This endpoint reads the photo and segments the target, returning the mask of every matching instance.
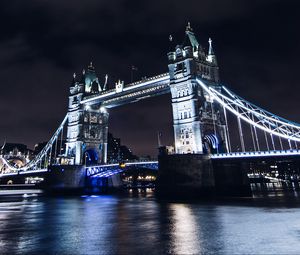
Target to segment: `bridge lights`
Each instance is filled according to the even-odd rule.
[[[126,166],[126,164],[125,163],[121,163],[118,165],[122,168],[125,168]]]

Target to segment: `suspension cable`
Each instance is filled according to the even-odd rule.
[[[298,149],[297,143],[298,142],[294,141],[295,147],[295,149]]]
[[[229,133],[228,124],[227,117],[227,113],[225,107],[223,106],[224,115],[225,119],[226,126],[225,129],[226,127],[226,132],[225,137],[227,137],[226,142],[227,140],[227,148],[228,152],[231,152],[231,145]]]
[[[58,142],[58,138],[57,136],[55,143],[55,154],[54,157],[56,161],[57,155],[57,150]]]
[[[283,146],[282,141],[280,135],[279,137],[278,135],[279,139],[281,150],[283,150]]]
[[[245,147],[243,135],[241,123],[240,117],[237,117],[238,121],[238,125],[240,140],[241,145],[243,153],[244,151],[245,153]]]
[[[216,128],[214,115],[213,102],[213,98],[210,103],[211,103],[211,109],[212,115],[213,125],[215,138],[217,139]],[[219,148],[218,147],[219,147],[217,143],[217,152],[218,154],[219,152]]]
[[[265,130],[264,133],[267,149],[269,151],[270,150],[267,137],[266,132]]]
[[[63,126],[61,130],[61,135],[60,148],[59,155],[63,154],[62,153],[61,150],[62,152],[63,137],[63,134],[64,128]]]
[[[274,151],[275,149],[275,145],[273,135],[274,134],[270,134],[272,146],[273,148]]]
[[[289,138],[288,141],[288,142],[290,150],[292,149],[291,142]]]
[[[253,145],[254,149],[253,147],[254,151],[257,151],[256,148],[255,140],[254,139],[253,128],[251,124],[250,125],[251,134]]]

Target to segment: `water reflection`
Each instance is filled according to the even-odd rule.
[[[278,254],[282,253],[295,254],[300,254],[300,220],[299,197],[280,196],[275,199],[266,197],[258,197],[254,199],[243,199],[232,201],[198,202],[186,203],[180,202],[158,201],[150,193],[139,192],[124,196],[90,196],[67,198],[47,198],[43,197],[29,198],[20,197],[16,199],[8,198],[0,200],[0,249],[3,254],[45,254],[59,254],[63,253],[74,254],[216,254]]]
[[[172,214],[171,218],[173,222],[172,233],[171,231],[172,241],[172,249],[173,247],[172,253],[181,254],[187,253],[188,254],[195,254],[201,252],[201,238],[200,236],[201,226],[197,224],[196,220],[190,207],[190,206],[183,204],[171,204],[170,207]]]

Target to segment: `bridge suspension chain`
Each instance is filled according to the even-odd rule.
[[[66,115],[58,128],[41,151],[30,161],[26,164],[23,167],[19,168],[13,166],[4,158],[0,158],[0,159],[2,163],[5,167],[7,169],[10,171],[16,172],[21,171],[25,171],[38,169],[47,168],[48,165],[52,163],[51,160],[53,152],[53,146],[57,145],[59,135],[61,138],[61,147],[62,149],[63,128],[67,121],[68,117],[68,115]]]
[[[300,125],[294,122],[289,121],[285,119],[275,115],[256,106],[236,95],[223,86],[224,94],[209,86],[205,84],[205,82],[198,78],[196,80],[201,87],[217,102],[219,103],[225,108],[239,118],[253,126],[254,130],[254,134],[257,142],[257,148],[260,149],[256,131],[256,127],[257,128],[271,135],[272,133],[271,141],[275,136],[286,139],[288,142],[291,149],[291,141],[300,142]],[[266,143],[269,150],[270,148],[267,138]],[[275,148],[275,142],[273,148]],[[298,146],[295,144],[296,148]]]

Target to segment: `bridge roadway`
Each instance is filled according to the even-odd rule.
[[[263,151],[239,152],[225,153],[213,154],[209,157],[214,160],[221,160],[219,159],[227,160],[235,159],[251,160],[279,160],[293,158],[298,156],[300,161],[300,149],[295,150],[285,150]],[[154,170],[158,170],[158,161],[142,161],[138,162],[130,162],[118,163],[102,165],[89,166],[85,166],[86,176],[89,177],[108,177],[125,171],[131,167],[138,167],[150,169]],[[23,170],[0,174],[0,178],[19,176],[23,175],[23,176],[27,175],[31,176],[36,174],[38,175],[49,171],[49,169],[37,169],[35,170]]]
[[[139,162],[130,162],[118,163],[102,165],[89,166],[85,166],[86,174],[87,177],[108,177],[118,173],[120,173],[132,167],[137,167],[150,169],[154,170],[158,170],[158,161],[141,161]],[[40,169],[36,170],[27,170],[25,171],[23,170],[0,174],[0,178],[9,177],[11,177],[23,175],[23,176],[27,175],[31,176],[33,174],[37,174],[37,175],[51,171],[52,170],[46,169]],[[62,168],[63,170],[63,165]]]
[[[131,167],[137,167],[150,169],[154,170],[158,170],[158,161],[143,161],[139,162],[131,162],[119,163],[102,165],[86,167],[86,175],[89,177],[108,177],[113,175],[124,171]]]
[[[295,149],[297,150],[281,150],[261,151],[241,152],[223,153],[219,153],[210,155],[212,159],[233,159],[242,158],[246,159],[253,158],[272,158],[297,156],[300,156],[300,149]]]
[[[80,103],[83,104],[93,104],[100,103],[107,108],[111,108],[125,104],[130,103],[136,102],[145,98],[165,94],[170,92],[169,86],[170,82],[169,73],[165,73],[159,75],[148,78],[126,85],[119,91],[116,90],[116,88],[102,92],[100,94],[88,96],[83,99]]]

